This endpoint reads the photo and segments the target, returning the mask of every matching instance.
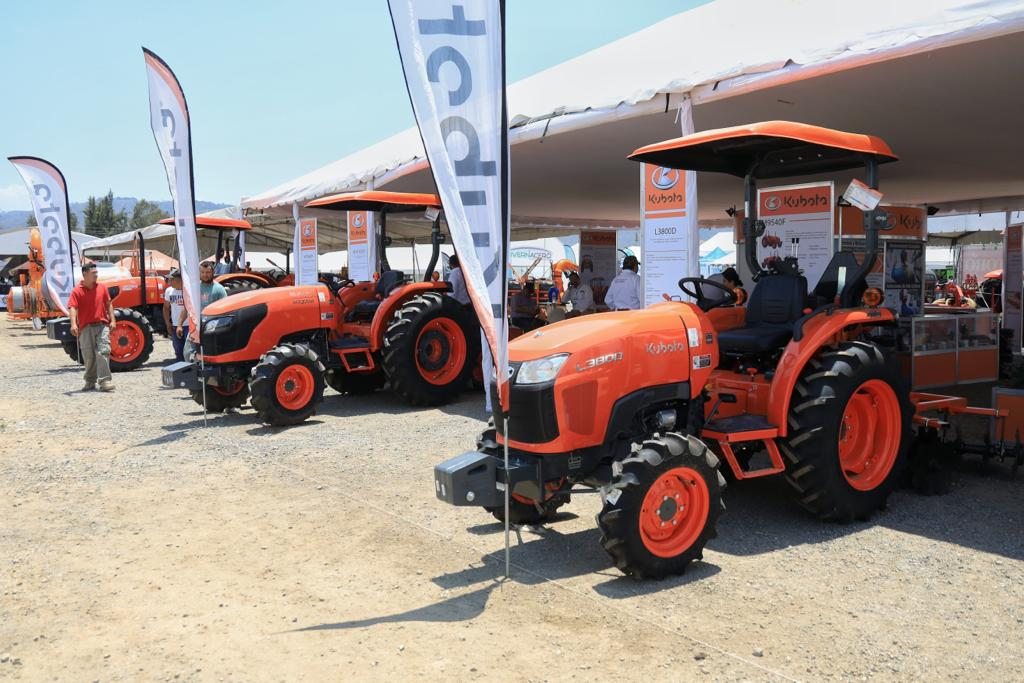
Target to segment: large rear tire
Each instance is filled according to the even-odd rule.
[[[870,343],[856,341],[842,344],[836,350],[826,350],[810,361],[797,381],[789,414],[789,437],[780,440],[780,449],[787,461],[786,479],[796,491],[799,504],[820,518],[845,522],[865,519],[884,506],[891,491],[899,480],[910,442],[912,410],[906,383],[894,358],[887,358],[879,347]]]
[[[381,371],[358,373],[349,373],[342,369],[332,369],[326,373],[326,382],[333,389],[342,395],[363,395],[375,392],[386,383],[386,375]]]
[[[469,317],[461,305],[452,298],[435,292],[429,292],[411,299],[398,309],[383,336],[383,366],[395,392],[410,404],[420,406],[445,404],[455,399],[460,391],[468,384],[474,358],[478,356],[479,335],[476,329],[470,330]]]
[[[717,536],[716,526],[718,518],[725,507],[721,496],[727,484],[719,471],[719,460],[700,439],[677,433],[669,433],[645,441],[628,457],[613,466],[612,488],[597,519],[602,534],[601,543],[621,572],[636,578],[658,579],[683,573],[692,561],[701,559],[706,543]]]
[[[242,380],[237,380],[234,386],[224,389],[215,385],[207,384],[205,393],[206,409],[210,412],[221,413],[242,407],[248,399],[250,394],[248,384]],[[191,390],[191,396],[197,404],[203,405],[203,388]]]
[[[110,335],[110,367],[112,372],[124,372],[133,370],[143,365],[149,358],[153,351],[154,333],[151,325],[144,315],[137,310],[126,308],[115,309],[116,326]]]
[[[253,369],[249,385],[250,401],[262,422],[274,426],[288,426],[301,423],[313,415],[323,397],[325,382],[325,370],[316,353],[304,344],[283,344],[266,353]]]

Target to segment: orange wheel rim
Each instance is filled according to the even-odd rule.
[[[663,473],[651,486],[643,500],[639,521],[639,530],[642,541],[647,550],[657,557],[669,558],[677,556],[695,543],[704,529],[710,510],[710,495],[706,482],[696,470],[688,467],[678,467]]]
[[[894,466],[899,449],[902,433],[902,413],[898,399],[893,389],[888,383],[877,379],[867,381],[860,385],[849,399],[842,418],[838,440],[840,464],[845,478],[854,489],[868,491],[875,489],[885,481]]]
[[[458,378],[466,362],[467,348],[466,340],[462,328],[451,318],[437,318],[428,322],[419,333],[416,345],[416,360],[417,368],[424,380],[436,386],[441,386],[449,384]]]
[[[279,374],[275,386],[276,397],[281,406],[288,410],[299,410],[306,406],[313,396],[315,384],[313,373],[306,367],[299,365],[290,365]]]
[[[141,329],[136,323],[125,320],[116,322],[111,341],[111,354],[112,360],[123,362],[129,362],[135,359],[142,353],[145,338]]]

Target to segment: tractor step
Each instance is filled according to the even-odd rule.
[[[739,415],[734,417],[722,418],[706,424],[701,433],[703,439],[717,442],[720,451],[738,480],[768,476],[780,473],[786,469],[775,440],[778,436],[778,428],[768,422],[763,416],[751,415]],[[733,449],[733,444],[749,444],[753,442],[761,442],[771,462],[771,466],[747,471],[741,467]]]

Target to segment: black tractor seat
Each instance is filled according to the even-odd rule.
[[[807,279],[802,276],[780,274],[764,276],[755,287],[746,306],[746,322],[744,327],[723,331],[718,334],[719,347],[725,353],[732,355],[760,354],[781,348],[789,342],[793,335],[793,325],[802,316],[807,294]]]
[[[403,271],[389,270],[382,273],[377,283],[375,293],[375,298],[358,302],[354,308],[354,317],[359,318],[372,318],[375,314],[380,305],[381,301],[386,298],[396,288],[405,283],[405,275]]]

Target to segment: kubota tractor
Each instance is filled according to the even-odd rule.
[[[865,168],[867,185],[877,190],[879,165],[897,159],[884,141],[875,137],[777,121],[702,132],[639,149],[629,158],[669,168],[729,173],[745,180],[744,254],[756,284],[745,307],[735,306],[736,294],[711,279],[683,278],[678,286],[696,302],[668,301],[637,311],[600,313],[550,325],[510,343],[510,405],[507,435],[500,407],[475,449],[435,466],[435,494],[450,505],[481,506],[504,520],[504,489],[510,489],[509,523],[536,523],[547,519],[576,492],[599,493],[604,504],[598,518],[602,545],[620,570],[633,576],[658,578],[682,572],[716,534],[716,522],[723,508],[722,460],[735,480],[780,474],[792,485],[797,502],[819,518],[843,521],[866,518],[885,504],[908,448],[913,414],[908,388],[897,364],[877,335],[895,322],[893,312],[878,306],[882,293],[865,285],[877,255],[879,230],[887,227],[884,211],[865,213],[866,255],[861,263],[848,253],[837,253],[811,292],[794,258],[779,259],[766,271],[756,259],[756,244],[766,233],[756,205],[756,181]],[[707,297],[711,288],[723,290],[724,298]],[[503,461],[505,443],[510,453],[507,469]]]
[[[174,364],[163,369],[163,386],[188,388],[196,402],[203,403],[204,387],[207,408],[216,412],[241,406],[251,394],[251,404],[263,422],[277,426],[297,424],[313,414],[327,384],[342,394],[360,394],[376,390],[389,381],[392,389],[411,405],[436,405],[452,401],[467,384],[479,344],[479,330],[473,314],[446,294],[450,285],[431,277],[443,239],[440,228],[440,201],[435,195],[368,191],[331,196],[308,203],[307,207],[343,211],[378,211],[381,274],[375,282],[337,281],[331,285],[297,286],[246,292],[214,302],[203,311],[201,327],[202,356],[195,362]],[[409,282],[403,272],[390,269],[386,260],[388,214],[435,211],[432,232],[433,250],[423,282]]]
[[[29,230],[28,260],[22,273],[24,281],[20,285],[12,286],[8,292],[7,316],[9,320],[31,320],[35,326],[42,320],[50,319],[63,315],[56,303],[50,300],[43,285],[43,274],[45,270],[45,257],[43,247],[42,234],[38,228],[34,227]]]
[[[131,261],[130,277],[102,278],[101,283],[107,287],[115,310],[116,326],[110,337],[110,366],[112,372],[123,372],[133,370],[143,365],[152,354],[155,334],[167,336],[162,313],[166,283],[162,276],[148,273],[145,258],[145,241],[141,233],[137,233]],[[47,337],[59,341],[64,351],[72,360],[81,363],[77,338],[71,334],[71,326],[69,317],[61,317],[47,321]]]

